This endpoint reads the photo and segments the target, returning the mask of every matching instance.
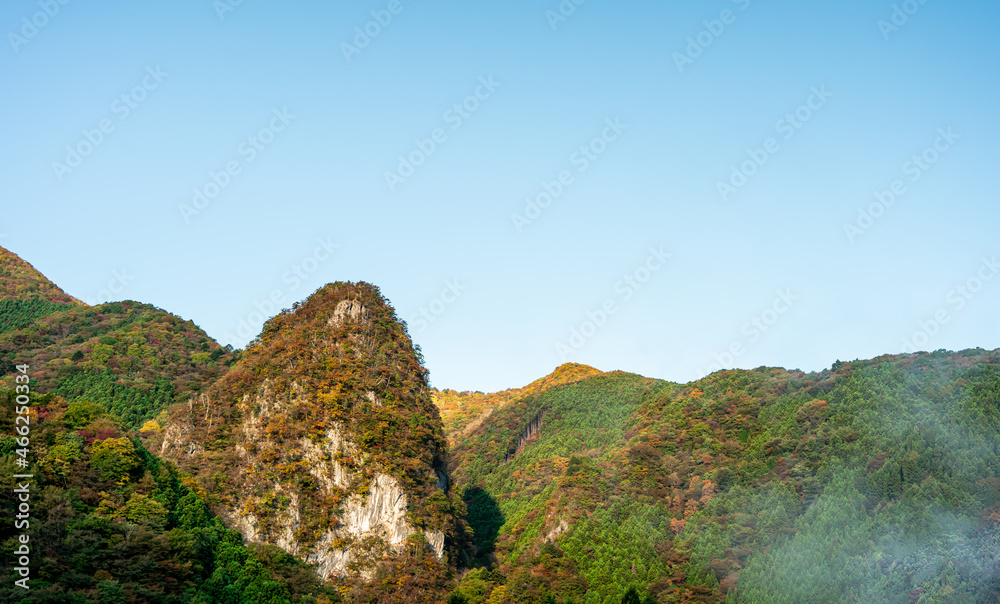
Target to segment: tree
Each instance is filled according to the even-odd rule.
[[[165,506],[155,499],[138,493],[133,493],[126,504],[124,510],[124,517],[129,521],[135,524],[143,525],[157,530],[162,529],[165,525],[168,512]]]
[[[120,438],[108,438],[94,443],[91,448],[91,463],[101,474],[104,479],[122,484],[128,481],[128,473],[140,465],[137,457],[135,448],[131,440],[125,436]]]

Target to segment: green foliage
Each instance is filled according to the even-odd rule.
[[[656,604],[656,600],[652,596],[648,596],[645,598],[641,598],[639,593],[634,587],[630,587],[623,596],[621,600],[621,604]]]
[[[474,533],[474,544],[478,556],[482,559],[492,553],[495,541],[504,522],[503,514],[496,501],[483,488],[473,487],[466,490],[462,496],[467,510],[466,521]]]
[[[38,310],[17,314],[25,319],[5,329],[0,315],[0,384],[11,388],[15,362],[30,364],[36,389],[43,392],[55,393],[70,400],[87,399],[103,404],[130,428],[137,428],[174,402],[188,399],[224,373],[237,354],[219,346],[193,324],[150,305],[127,301],[91,307],[75,304],[56,305],[32,299],[28,301],[12,301],[7,305]]]
[[[938,354],[909,357],[910,364],[881,362],[850,365],[851,374],[837,383],[830,394],[831,434],[851,434],[849,439],[837,438],[820,457],[816,471],[825,483],[821,496],[794,521],[794,535],[777,541],[767,553],[751,557],[740,575],[738,602],[830,601],[845,595],[855,601],[900,601],[905,595],[920,602],[989,601],[1000,595],[1000,583],[994,569],[997,533],[997,469],[1000,459],[995,443],[1000,439],[995,388],[1000,372],[995,355],[966,370],[963,363]]]
[[[130,496],[123,510],[123,517],[128,521],[134,524],[147,526],[154,529],[162,529],[165,525],[169,511],[164,505],[154,498],[136,492]]]
[[[596,377],[504,402],[483,423],[456,427],[452,466],[460,489],[465,488],[471,523],[483,502],[496,501],[503,523],[496,535],[494,556],[479,562],[503,571],[502,579],[487,581],[469,572],[458,588],[471,601],[485,601],[503,587],[527,603],[549,599],[616,604],[634,596],[664,602],[988,602],[1000,599],[1000,578],[995,571],[1000,507],[1000,352],[973,351],[915,354],[838,364],[834,370],[811,374],[764,368],[753,371],[723,371],[683,387],[622,374]],[[540,418],[541,430],[524,441],[528,418]],[[452,393],[447,404],[462,407]],[[520,450],[510,459],[511,442]]]
[[[53,393],[71,400],[87,399],[101,401],[106,408],[120,418],[124,424],[134,429],[142,425],[144,421],[155,417],[158,412],[174,401],[174,385],[162,377],[156,377],[151,387],[135,387],[120,383],[119,378],[108,369],[101,373],[79,373],[63,379]]]
[[[135,447],[129,438],[124,436],[119,438],[109,438],[94,443],[91,448],[91,464],[100,474],[103,479],[118,483],[128,480],[128,473],[139,466],[139,461],[136,455]]]
[[[24,300],[0,299],[0,333],[23,328],[29,326],[39,318],[57,311],[68,309],[74,305],[51,302],[36,298]]]
[[[459,592],[452,592],[446,601],[446,604],[468,604],[470,601],[463,593]]]
[[[62,418],[66,426],[72,429],[80,428],[91,423],[96,419],[105,415],[107,411],[106,406],[86,400],[78,400],[68,404]]]
[[[309,567],[288,554],[245,547],[239,534],[225,528],[196,494],[184,484],[188,479],[141,447],[97,405],[80,402],[67,405],[63,399],[48,396],[33,398],[32,452],[40,462],[26,469],[14,469],[15,455],[0,456],[0,488],[9,494],[14,487],[13,473],[32,473],[31,525],[27,529],[31,551],[31,591],[14,586],[15,572],[7,565],[0,588],[0,601],[23,604],[100,602],[180,604],[194,602],[213,604],[255,602],[270,604],[311,604],[340,601],[334,590],[323,586]],[[0,434],[11,434],[14,426],[14,392],[0,389]],[[19,532],[10,521],[0,526],[0,546],[6,559],[13,553]],[[0,513],[13,519],[16,501],[8,496],[0,499]]]
[[[371,559],[372,580],[349,579],[351,602],[422,601],[479,604],[533,603],[560,604],[878,602],[1000,602],[1000,352],[980,350],[910,354],[834,364],[830,370],[810,374],[774,368],[719,372],[686,386],[569,363],[526,387],[493,394],[446,391],[431,393],[420,353],[377,288],[361,283],[334,283],[268,321],[261,335],[242,352],[220,347],[195,325],[149,305],[126,301],[90,307],[79,304],[14,255],[0,248],[0,489],[11,493],[18,445],[13,435],[15,361],[32,365],[32,400],[32,570],[32,591],[16,591],[10,569],[0,589],[0,601],[79,603],[103,602],[316,604],[339,601],[331,586],[321,584],[309,566],[272,545],[245,546],[240,535],[224,527],[212,508],[255,513],[263,536],[273,540],[273,523],[296,496],[302,521],[294,536],[305,552],[323,532],[336,525],[347,497],[365,494],[375,473],[388,473],[402,484],[410,505],[407,520],[419,530],[401,552]],[[323,491],[310,466],[335,462],[353,477],[348,487]],[[318,461],[313,448],[334,428],[363,451],[338,450]],[[448,564],[434,559],[420,531],[445,530]],[[193,480],[146,449],[164,450],[197,476]],[[0,549],[9,557],[15,545],[13,527],[0,525]],[[451,469],[451,492],[437,490],[437,473]],[[14,517],[16,500],[0,497],[0,515]],[[165,442],[163,426],[175,430],[174,442]],[[140,442],[127,431],[143,426]],[[176,443],[179,427],[188,442]]]

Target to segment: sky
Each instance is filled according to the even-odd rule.
[[[0,242],[85,303],[132,298],[192,320],[221,343],[242,347],[269,317],[331,281],[364,281],[377,285],[409,327],[437,388],[490,391],[522,386],[568,361],[687,383],[722,368],[773,366],[817,372],[839,361],[919,350],[1000,348],[1000,205],[998,200],[1000,56],[1000,4],[985,1],[889,0],[622,2],[591,0],[481,2],[193,0],[166,2],[8,0],[0,5],[0,200]]]

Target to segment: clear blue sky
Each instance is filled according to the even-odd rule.
[[[999,5],[981,0],[895,2],[862,0],[582,3],[561,20],[558,0],[461,3],[274,1],[80,2],[9,0],[0,7],[2,243],[85,302],[127,298],[149,302],[197,323],[220,342],[242,346],[263,322],[255,307],[276,289],[286,307],[333,280],[365,280],[380,286],[423,349],[434,386],[490,391],[526,384],[566,360],[686,382],[719,367],[772,365],[818,371],[836,361],[902,352],[908,338],[920,349],[1000,348],[1000,275],[985,261],[999,255],[1000,71]],[[871,220],[857,216],[895,183],[898,195]],[[525,217],[526,199],[545,194],[545,182],[555,199]],[[398,158],[412,155],[418,165],[411,174]],[[214,199],[195,201],[196,188]]]

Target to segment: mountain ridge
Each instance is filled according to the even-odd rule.
[[[272,317],[242,352],[221,347],[194,324],[147,304],[127,300],[90,307],[32,297],[46,288],[13,287],[24,299],[0,301],[0,399],[13,401],[17,361],[32,366],[31,419],[38,426],[32,465],[47,496],[39,501],[33,537],[52,553],[32,563],[40,587],[25,601],[146,601],[214,603],[441,602],[452,604],[786,603],[844,601],[943,603],[1000,601],[1000,349],[918,352],[837,363],[816,373],[772,367],[721,371],[686,384],[570,363],[519,388],[489,394],[431,389],[419,349],[377,286],[337,281]],[[0,462],[14,474],[13,404],[0,408]],[[134,570],[152,555],[161,570],[144,574]],[[116,547],[134,534],[149,546]]]
[[[973,469],[967,458],[999,461],[996,444],[1000,439],[1000,350],[971,349],[967,351],[900,354],[836,364],[831,369],[810,373],[774,368],[720,371],[691,383],[679,384],[622,373],[599,375],[510,401],[486,422],[455,439],[452,454],[455,480],[467,485],[466,500],[481,563],[504,578],[475,569],[464,576],[457,589],[471,602],[482,602],[475,593],[517,593],[521,601],[543,601],[547,593],[586,602],[614,602],[631,590],[655,602],[769,602],[838,601],[832,594],[856,593],[861,601],[950,601],[959,585],[928,568],[949,556],[961,561],[964,593],[983,603],[1000,596],[1000,566],[991,566],[992,544],[1000,543],[1000,483],[995,470]],[[865,550],[842,546],[829,560],[794,561],[821,533],[802,523],[808,518],[815,526],[843,523],[853,531],[850,542],[887,541],[866,554],[888,557],[910,573],[925,573],[920,586],[884,567],[853,579],[850,568]],[[931,506],[915,503],[940,488],[958,489],[968,508],[940,502],[966,524],[959,534],[934,520]],[[924,526],[938,539],[959,538],[958,546],[925,545],[913,556],[893,553],[915,526]],[[833,521],[828,514],[850,514],[849,501],[865,500],[864,518]],[[796,565],[808,564],[817,580],[802,583]],[[526,428],[536,421],[541,426],[525,441]],[[770,505],[780,511],[780,520],[767,514]],[[979,479],[955,480],[953,471]],[[761,553],[780,546],[778,558]],[[956,461],[941,465],[941,455]]]
[[[69,295],[41,273],[30,264],[8,249],[0,246],[0,299],[9,300],[18,300],[41,299],[54,303],[76,305],[84,305],[83,302]]]

